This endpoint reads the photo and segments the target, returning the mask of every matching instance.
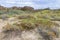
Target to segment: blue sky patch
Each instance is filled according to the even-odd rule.
[[[25,6],[30,6],[35,8],[36,9],[40,9],[50,7],[48,8],[56,9],[60,8],[60,0],[0,0],[0,5],[7,7],[18,6],[22,6],[20,7]]]

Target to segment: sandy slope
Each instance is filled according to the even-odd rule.
[[[24,32],[18,31],[9,31],[5,33],[1,32],[3,31],[3,27],[8,23],[13,24],[14,22],[18,22],[19,21],[15,20],[15,18],[9,18],[7,21],[3,21],[1,18],[0,23],[0,40],[44,40],[44,36],[46,36],[45,33],[42,32],[43,36],[41,35],[41,31],[40,29],[40,34],[38,30],[39,29],[35,29],[30,31],[22,31]],[[59,33],[59,38],[55,38],[51,40],[60,40],[60,35]],[[60,21],[53,21],[56,23],[60,25]],[[60,32],[60,26],[59,28],[58,26],[57,30],[59,30],[58,32]],[[46,39],[45,37],[45,40],[49,40],[51,39]]]
[[[55,40],[60,40],[60,21],[51,21],[56,23],[59,24],[59,27],[57,27],[59,34],[59,38],[55,38]]]
[[[2,28],[8,23],[2,20],[0,20],[0,32],[2,32]]]

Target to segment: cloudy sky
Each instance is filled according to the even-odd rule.
[[[60,8],[60,0],[0,0],[0,5],[7,7],[18,6],[22,6],[20,7],[25,6],[30,6],[35,8],[36,9],[40,8],[38,9],[45,8],[49,7],[53,9]]]

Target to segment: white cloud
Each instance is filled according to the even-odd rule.
[[[7,4],[11,4],[16,3],[11,1],[6,1]]]
[[[0,3],[0,4],[8,7],[11,6],[31,6],[35,8],[44,8],[48,7],[53,8],[60,8],[60,0],[1,0]],[[38,2],[40,3],[37,3]]]

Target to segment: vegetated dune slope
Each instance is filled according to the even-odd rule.
[[[53,26],[52,28],[48,29],[42,27],[39,25],[35,28],[29,30],[27,28],[26,30],[19,30],[17,29],[17,30],[14,29],[14,30],[9,29],[9,26],[11,26],[13,23],[17,22],[19,24],[19,21],[18,20],[15,20],[16,18],[9,18],[9,19],[4,21],[2,19],[0,20],[0,40],[60,40],[59,36],[60,37],[60,26],[59,25],[60,25],[60,21],[53,21],[58,24],[58,25]],[[15,21],[14,20],[15,20]],[[7,28],[6,27],[7,27]],[[9,30],[8,29],[9,29]],[[5,31],[6,30],[6,31]]]
[[[25,6],[22,10],[18,8],[19,9],[13,9],[15,8],[11,9],[13,8],[9,8],[5,10],[0,10],[0,40],[60,40],[60,10],[52,10],[48,9],[40,10],[34,10],[30,11],[32,10],[29,11],[30,8],[26,9]]]

